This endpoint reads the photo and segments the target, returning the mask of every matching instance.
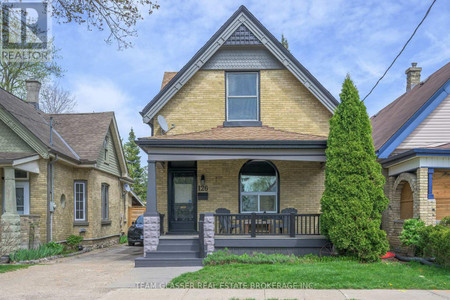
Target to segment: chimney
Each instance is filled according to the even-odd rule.
[[[41,83],[39,81],[35,80],[26,80],[26,87],[27,97],[26,101],[29,103],[34,104],[34,106],[37,108],[35,109],[39,109],[39,92],[41,87]]]
[[[421,67],[417,67],[417,63],[415,62],[413,62],[409,68],[405,71],[406,76],[407,74],[407,79],[406,92],[410,91],[414,86],[420,83],[420,74],[422,69]]]

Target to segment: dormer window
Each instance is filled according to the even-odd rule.
[[[226,72],[226,117],[228,122],[238,122],[259,121],[259,86],[258,88],[259,81],[259,72]]]

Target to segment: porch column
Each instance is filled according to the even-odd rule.
[[[144,214],[144,257],[150,252],[156,251],[159,243],[160,229],[160,216],[157,210],[157,203],[156,180],[156,161],[148,160],[148,175],[147,194],[147,198],[146,211]]]
[[[13,167],[3,167],[4,175],[4,207],[5,211],[1,217],[1,241],[0,254],[5,255],[10,253],[20,248],[20,217],[17,212],[16,201],[15,172]]]
[[[153,161],[149,160],[148,163],[148,174],[147,193],[147,197],[146,216],[150,213],[154,214],[157,213],[157,202],[156,181],[156,161]]]

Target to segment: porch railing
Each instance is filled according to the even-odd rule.
[[[277,214],[267,213],[236,214],[216,213],[214,217],[215,235],[249,235],[254,238],[258,235],[283,235],[293,237],[297,235],[320,235],[320,214],[307,214],[281,213]]]

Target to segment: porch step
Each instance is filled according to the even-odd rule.
[[[135,267],[172,267],[195,266],[202,266],[203,258],[173,258],[167,259],[155,258],[143,257],[139,257],[135,259]]]
[[[147,252],[145,257],[140,257],[135,259],[135,267],[161,267],[184,266],[202,266],[202,259],[199,252],[200,246],[198,237],[184,238],[172,238],[174,237],[169,238],[161,237],[158,244],[157,251]]]
[[[199,251],[161,251],[158,249],[157,251],[151,252],[147,252],[147,253],[146,257],[153,258],[167,259],[174,258],[199,258]]]

